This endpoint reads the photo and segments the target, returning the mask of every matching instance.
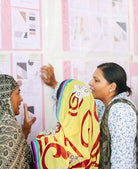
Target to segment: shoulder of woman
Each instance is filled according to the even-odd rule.
[[[109,114],[109,121],[113,119],[117,119],[119,120],[124,119],[124,120],[129,118],[130,119],[134,119],[132,120],[136,119],[136,113],[131,106],[126,103],[125,103],[120,102],[116,103],[113,105],[112,106],[110,109]]]

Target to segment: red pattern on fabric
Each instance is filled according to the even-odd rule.
[[[78,112],[74,113],[73,113],[69,111],[68,113],[72,116],[77,116]]]
[[[100,132],[97,138],[95,144],[94,142],[94,147],[93,145],[92,151],[96,148],[99,143],[100,137]]]
[[[79,108],[83,102],[83,97],[79,104]]]
[[[97,156],[100,151],[100,145],[96,152],[92,155],[91,156],[92,158],[96,156],[97,158]]]
[[[47,152],[49,148],[55,148],[57,151],[55,155],[52,156],[55,158],[59,158],[61,156],[65,159],[67,159],[69,156],[65,149],[64,148],[64,147],[56,143],[52,143],[48,145],[44,151],[42,158],[42,165],[43,169],[48,169],[45,163],[45,157]]]
[[[39,148],[40,152],[40,156],[42,156],[42,144],[41,140],[38,140]]]
[[[40,138],[44,136],[45,135],[38,135],[37,138]]]
[[[87,165],[85,169],[89,169],[93,166],[96,167],[100,167],[98,166],[100,165],[95,162],[91,162],[88,166]]]
[[[48,137],[45,137],[45,145],[47,145],[48,141]]]
[[[55,136],[53,137],[55,142],[57,142],[58,141]]]
[[[76,152],[79,157],[83,157],[83,156],[76,148],[70,141],[68,138],[65,138],[65,145],[67,145],[66,141],[67,142],[68,141],[73,150]]]
[[[83,126],[84,126],[84,123],[86,119],[89,114],[92,117],[91,112],[89,109],[84,116],[83,120],[82,120],[82,126],[81,126],[81,142],[84,147],[88,147],[88,143],[85,142],[83,138]],[[89,129],[88,129],[89,130]],[[88,132],[89,132],[89,131]]]
[[[70,169],[78,168],[79,166],[79,168],[86,167],[89,163],[90,160],[85,160],[85,161],[78,163],[77,164],[72,166]],[[87,169],[88,169],[88,168],[87,167]]]
[[[72,95],[70,96],[69,103],[69,108],[73,110],[74,110],[78,107],[79,99],[80,98],[78,98],[75,96],[74,96],[76,92],[72,93]],[[76,105],[75,106],[71,106],[72,104],[72,102],[73,104],[75,100],[76,101]]]
[[[74,96],[76,92],[72,93],[72,95],[70,96],[69,103],[69,112],[68,113],[72,116],[77,116],[78,112],[77,110],[75,113],[70,110],[74,110],[77,109],[78,111],[78,108],[82,105],[83,101],[83,98],[80,102],[79,104],[79,98],[78,98],[75,96]],[[77,100],[76,104],[73,108],[72,104],[73,104],[75,100]]]
[[[91,156],[92,158],[97,157],[98,153],[99,155],[100,149],[99,141],[100,139],[100,132],[96,140],[96,141],[93,146],[91,153],[92,154]],[[93,155],[92,153],[94,150],[95,149],[97,149],[97,150]],[[98,148],[96,147],[99,146]]]
[[[94,116],[98,123],[99,121],[98,114],[96,110],[97,108],[96,107],[96,103],[94,103]]]

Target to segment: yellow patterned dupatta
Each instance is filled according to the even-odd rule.
[[[40,133],[34,141],[32,141],[32,145],[34,153],[36,166],[37,169],[76,169],[74,168],[81,169],[93,169],[91,168],[97,169],[99,165],[99,155],[100,149],[99,145],[100,133],[98,118],[96,106],[91,92],[89,88],[85,84],[80,81],[71,79],[65,81],[62,86],[57,104],[56,110],[57,118],[60,124],[60,126],[55,130],[44,131]]]

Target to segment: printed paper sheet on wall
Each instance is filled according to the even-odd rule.
[[[132,99],[136,105],[138,109],[138,62],[134,62],[136,63],[131,63],[130,66],[131,82],[132,94]]]
[[[129,49],[128,44],[129,31],[128,28],[128,0],[108,0],[104,1],[98,0],[62,0],[62,11],[63,33],[63,50],[66,51],[99,51],[128,52]]]
[[[71,78],[83,81],[84,83],[88,85],[88,84],[90,80],[91,78],[92,80],[92,75],[94,71],[96,68],[96,63],[94,63],[86,61],[87,62],[81,61],[64,61],[63,64],[63,79],[69,79]]]
[[[6,74],[10,75],[12,73],[11,70],[12,72],[11,68],[12,70],[11,65],[11,59],[10,54],[0,54],[0,74]]]
[[[42,48],[41,26],[41,17],[40,19],[41,11],[41,0],[28,0],[24,1],[18,0],[5,0],[7,1],[2,0],[0,5],[1,9],[0,16],[1,27],[0,32],[0,36],[1,42],[0,40],[1,49],[4,50],[13,50],[11,49],[18,50],[41,50]],[[2,38],[1,36],[2,33]]]
[[[29,106],[28,107],[29,114],[31,118],[35,116],[37,119],[35,123],[34,123],[32,127],[32,131],[30,135],[29,136],[28,141],[30,141],[34,139],[43,129],[44,131],[44,125],[43,121],[44,117],[43,111],[43,96],[42,85],[40,75],[41,60],[41,56],[40,55],[32,54],[13,54],[13,75],[16,80],[19,84],[21,89],[21,94],[24,100],[23,99],[23,103],[25,103]],[[23,105],[21,109],[21,114],[17,118],[20,125],[23,124],[24,115],[23,110]]]
[[[71,78],[76,79],[83,81],[87,86],[89,82],[93,77],[93,74],[99,64],[104,63],[104,60],[100,60],[102,61],[64,61],[63,64],[63,79],[67,79]],[[127,82],[129,86],[130,84],[130,75],[129,66],[128,62],[124,61],[117,61],[119,62],[115,62],[117,63],[123,67],[127,73]]]
[[[18,6],[24,8],[38,9],[40,9],[40,0],[11,0],[11,6]]]
[[[133,4],[134,14],[134,42],[135,54],[138,55],[138,1],[137,0],[133,0]]]
[[[1,43],[1,37],[2,39],[1,32],[1,0],[0,1],[0,50],[2,46]]]
[[[12,8],[12,45],[13,49],[40,49],[40,20],[39,11],[34,11],[26,9]]]

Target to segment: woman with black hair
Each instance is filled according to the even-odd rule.
[[[128,97],[131,93],[131,89],[127,85],[127,78],[125,70],[119,65],[115,63],[110,62],[108,63],[104,63],[98,66],[96,70],[93,75],[93,77],[89,84],[93,94],[94,98],[100,100],[104,103],[106,110],[105,108],[104,114],[102,113],[104,108],[103,106],[97,104],[97,109],[99,105],[98,117],[100,121],[102,120],[100,127],[100,164],[99,168],[104,169],[134,169],[138,168],[138,160],[136,160],[138,155],[138,139],[137,141],[138,135],[138,114],[134,104]],[[41,72],[47,75],[47,78],[42,74],[41,76],[44,82],[48,85],[55,89],[54,99],[60,84],[57,81],[54,74],[54,69],[51,65],[41,67]]]
[[[133,169],[138,168],[136,165],[136,150],[138,141],[136,136],[138,135],[137,124],[138,119],[137,112],[136,108],[132,102],[128,97],[131,93],[131,89],[127,85],[127,78],[125,70],[119,65],[111,62],[112,63],[106,63],[99,65],[93,75],[93,77],[89,84],[93,94],[94,98],[101,100],[104,104],[106,108],[102,117],[100,129],[101,134],[100,141],[100,168],[105,169]]]

